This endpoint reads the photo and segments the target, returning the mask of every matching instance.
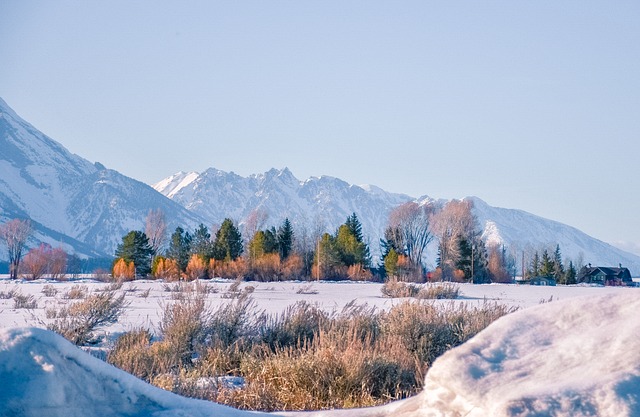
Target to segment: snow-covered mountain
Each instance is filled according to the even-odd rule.
[[[202,221],[197,216],[157,192],[147,185],[127,177],[98,163],[94,164],[70,152],[57,142],[42,133],[18,116],[4,101],[0,98],[0,224],[12,218],[30,218],[33,222],[35,230],[32,243],[43,241],[63,248],[80,256],[110,256],[123,235],[130,230],[143,228],[146,215],[150,209],[162,209],[171,226],[184,225],[191,227]],[[0,259],[5,257],[4,251],[0,251]]]
[[[160,192],[205,218],[211,223],[219,223],[226,217],[231,217],[241,223],[255,210],[261,210],[268,214],[267,225],[278,225],[286,216],[296,224],[314,227],[319,223],[328,231],[334,231],[353,211],[358,215],[374,255],[378,252],[378,242],[383,233],[390,211],[398,205],[408,201],[423,203],[431,201],[445,202],[426,196],[415,198],[407,195],[391,193],[370,185],[363,186],[351,185],[340,179],[326,176],[312,177],[304,181],[299,180],[286,168],[279,170],[273,169],[263,174],[256,174],[245,177],[211,168],[201,174],[179,172],[157,183],[153,187]],[[640,258],[587,235],[573,227],[519,210],[492,207],[478,197],[469,197],[474,203],[474,210],[485,237],[489,242],[506,245],[521,263],[523,250],[527,260],[533,251],[552,250],[559,244],[564,257],[598,265],[616,266],[622,264],[630,269],[634,275],[640,273]],[[432,267],[435,259],[435,247],[429,249]]]
[[[298,180],[287,167],[281,170],[272,169],[267,172],[245,177],[211,168],[200,174],[180,172],[153,185],[155,189],[198,214],[208,219],[212,223],[219,223],[227,216],[241,223],[256,209],[268,214],[267,225],[278,225],[287,217],[296,225],[314,228],[318,227],[331,232],[341,224],[353,213],[357,214],[373,246],[377,246],[378,239],[381,235],[390,210],[400,204],[413,200],[410,196],[386,192],[376,187],[351,185],[344,181],[330,176],[313,177],[303,181]]]

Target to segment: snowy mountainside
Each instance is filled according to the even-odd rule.
[[[320,226],[325,230],[332,232],[354,212],[358,215],[366,235],[370,237],[374,249],[387,221],[390,210],[400,204],[412,200],[410,196],[385,192],[377,187],[352,185],[340,179],[328,176],[312,177],[303,182],[297,179],[287,167],[281,170],[272,169],[264,173],[243,177],[232,172],[228,173],[211,167],[184,186],[185,173],[179,173],[155,184],[154,188],[190,210],[208,219],[210,223],[220,223],[225,217],[229,217],[241,223],[256,209],[268,213],[267,225],[278,225],[287,217],[295,224],[311,227]]]
[[[442,206],[447,200],[435,200],[427,195],[416,198],[407,195],[391,193],[372,185],[362,186],[352,185],[340,179],[327,176],[315,177],[300,182],[287,167],[245,177],[212,168],[194,177],[194,173],[178,173],[154,185],[155,189],[208,220],[210,224],[219,224],[226,216],[242,223],[253,210],[260,209],[269,214],[267,225],[277,225],[287,216],[293,223],[315,228],[319,223],[327,231],[332,232],[354,211],[363,224],[363,231],[374,255],[379,253],[379,240],[383,235],[390,211],[395,207],[407,201],[415,201],[422,205],[430,201]],[[546,248],[553,251],[559,243],[563,257],[603,266],[616,266],[621,263],[635,274],[640,273],[640,257],[621,250],[588,235],[572,227],[519,210],[492,207],[477,197],[468,197],[474,201],[474,212],[488,242],[506,245],[511,251],[518,252],[517,259],[521,260],[522,250],[541,251]],[[428,251],[427,266],[432,267],[435,262],[436,249],[432,244]]]
[[[640,257],[617,248],[609,244],[594,238],[575,228],[562,223],[537,216],[521,210],[493,207],[477,197],[468,197],[474,202],[474,212],[483,231],[483,236],[488,243],[499,244],[504,244],[514,251],[520,252],[517,256],[521,261],[522,251],[525,251],[525,259],[530,258],[534,250],[540,253],[543,249],[547,249],[551,255],[559,243],[563,256],[575,261],[581,257],[585,263],[606,266],[617,266],[621,264],[636,274],[640,272]]]
[[[162,209],[171,226],[183,225],[196,226],[202,219],[157,192],[147,185],[108,169],[98,163],[94,164],[70,152],[57,142],[42,133],[18,116],[4,101],[0,98],[0,223],[15,218],[29,218],[33,221],[36,231],[30,244],[44,241],[55,247],[60,246],[80,256],[111,256],[123,235],[130,230],[143,228],[146,215],[150,209]],[[4,251],[0,251],[0,258],[5,256]]]

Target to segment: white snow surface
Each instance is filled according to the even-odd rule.
[[[636,318],[640,307],[639,289],[629,288],[563,287],[539,287],[508,285],[461,285],[462,297],[458,302],[479,303],[485,297],[525,308],[500,319],[468,342],[446,353],[437,360],[426,375],[424,392],[414,397],[384,406],[366,409],[281,413],[291,416],[365,417],[482,416],[492,417],[513,416],[640,416],[640,321]],[[11,316],[7,300],[0,300],[0,379],[4,383],[0,395],[0,416],[52,416],[252,416],[256,415],[207,402],[183,398],[151,386],[87,354],[53,333],[37,328],[10,328],[16,316]],[[386,308],[398,301],[380,297],[380,285],[368,283],[321,283],[313,284],[314,294],[300,295],[297,290],[308,283],[253,283],[258,307],[271,306],[274,312],[300,299],[317,302],[326,309],[340,308],[349,298]],[[125,288],[132,309],[149,317],[151,309],[157,309],[162,282],[130,282]],[[41,282],[0,283],[0,291],[14,289],[26,294],[39,294],[45,284],[54,286],[61,292],[78,283],[49,283]],[[223,302],[221,294],[231,282],[217,282],[221,293],[209,295],[211,303]],[[129,328],[140,320],[140,314],[128,314],[123,325]],[[107,284],[85,283],[92,292]],[[39,307],[43,308],[48,302],[40,293]],[[152,289],[146,297],[136,295],[148,288]],[[539,300],[552,298],[556,301],[539,304]]]

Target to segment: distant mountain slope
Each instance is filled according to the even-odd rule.
[[[212,223],[219,223],[226,217],[230,217],[240,222],[244,221],[253,210],[261,210],[269,214],[267,225],[277,225],[287,217],[296,224],[311,227],[322,225],[327,230],[332,231],[346,220],[348,216],[355,212],[361,221],[364,229],[371,239],[371,245],[376,246],[391,208],[413,199],[408,195],[388,193],[376,187],[363,187],[352,185],[339,179],[327,176],[300,181],[286,168],[280,170],[272,169],[267,172],[245,177],[211,168],[193,178],[193,174],[178,173],[154,185],[155,189],[163,193],[190,210],[206,218]]]
[[[280,170],[273,169],[263,174],[257,174],[245,177],[211,168],[201,174],[191,173],[178,173],[154,185],[155,189],[163,193],[190,210],[206,218],[211,223],[219,223],[227,216],[241,222],[255,209],[260,209],[269,214],[268,225],[276,225],[288,216],[293,222],[312,227],[320,221],[327,231],[333,231],[353,212],[357,213],[374,254],[378,253],[378,243],[383,234],[390,211],[395,207],[407,201],[416,201],[422,203],[435,200],[428,196],[416,198],[407,195],[390,193],[373,186],[355,186],[333,177],[312,177],[304,181],[298,180],[287,168]],[[488,241],[505,245],[515,252],[520,263],[523,249],[528,260],[532,251],[547,248],[552,252],[559,243],[563,256],[576,260],[580,258],[587,263],[616,266],[620,263],[630,268],[633,274],[640,274],[640,257],[623,251],[589,236],[575,228],[519,210],[492,207],[477,197],[470,197],[474,203],[474,210],[485,237]],[[435,262],[435,247],[429,249],[431,267]],[[444,200],[437,200],[441,205]]]
[[[483,230],[484,238],[491,243],[504,244],[519,252],[526,251],[525,259],[530,258],[532,251],[546,248],[553,253],[556,243],[560,245],[563,256],[568,256],[574,260],[581,258],[584,262],[599,265],[617,266],[621,264],[630,269],[632,273],[636,274],[640,273],[640,257],[617,248],[609,244],[594,238],[575,228],[562,223],[537,216],[521,210],[492,207],[482,200],[476,197],[470,197],[474,204],[474,211]]]
[[[143,228],[146,215],[150,209],[162,209],[172,227],[179,225],[195,226],[202,219],[144,184],[75,155],[19,117],[4,101],[0,98],[0,223],[16,217],[33,219],[36,230],[33,241],[44,241],[55,246],[62,245],[67,250],[82,256],[111,256],[122,237],[129,230]],[[7,255],[1,249],[0,259]]]

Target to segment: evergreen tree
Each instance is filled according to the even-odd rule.
[[[341,258],[342,262],[345,266],[349,266],[357,264],[363,265],[363,267],[369,267],[369,263],[367,257],[367,245],[357,240],[356,236],[353,234],[351,229],[345,224],[342,224],[336,233],[335,242]]]
[[[280,227],[277,232],[277,240],[280,257],[284,261],[291,253],[293,248],[294,238],[294,234],[292,226],[288,218],[287,217]]]
[[[397,272],[397,266],[399,258],[398,253],[392,248],[384,259],[384,269],[388,277],[396,276]]]
[[[566,275],[563,264],[559,244],[556,247],[554,254],[553,263],[554,268],[553,275],[557,282],[562,284],[566,283],[565,281]]]
[[[577,275],[575,266],[574,266],[572,261],[570,261],[567,269],[565,273],[565,278],[564,280],[566,285],[572,285],[577,283],[576,281],[576,277]]]
[[[153,250],[150,245],[147,236],[142,231],[131,231],[122,238],[122,243],[118,245],[115,254],[116,258],[125,260],[127,262],[132,262],[134,263],[137,275],[144,276],[148,275],[151,271],[151,261]]]
[[[189,233],[184,231],[181,227],[177,227],[172,235],[171,235],[169,248],[166,253],[166,256],[176,261],[181,271],[185,271],[190,257],[192,237]]]
[[[540,263],[540,268],[539,275],[546,277],[553,277],[555,268],[554,263],[547,250],[545,249],[542,254],[542,257]]]
[[[458,241],[458,255],[455,261],[455,268],[459,270],[463,271],[465,280],[472,282],[472,273],[471,269],[472,265],[472,247],[470,242],[467,239],[461,238]]]
[[[264,237],[263,249],[265,254],[267,254],[279,252],[278,238],[278,234],[274,226],[264,231],[265,236]]]
[[[405,253],[402,247],[400,230],[389,225],[384,232],[384,238],[381,238],[380,241],[381,262],[380,269],[385,269],[385,260],[388,255],[392,250],[395,252],[395,256],[404,255]]]
[[[242,237],[240,232],[231,219],[226,218],[223,222],[220,228],[216,233],[216,237],[214,243],[213,255],[216,260],[234,260],[240,256],[243,252]]]
[[[536,251],[531,261],[531,263],[529,271],[529,278],[531,278],[536,277],[540,275],[540,260],[538,252]]]
[[[213,252],[213,243],[211,240],[211,235],[208,229],[205,225],[201,223],[198,228],[194,231],[191,242],[190,249],[190,253],[198,255],[206,264],[212,256]]]
[[[250,260],[257,260],[266,254],[264,247],[265,245],[265,231],[259,231],[254,234],[252,239],[248,243],[248,252]]]
[[[345,224],[348,228],[357,241],[363,243],[362,226],[355,212],[347,218]]]
[[[336,242],[336,239],[328,233],[324,233],[320,239],[314,259],[314,265],[316,265],[316,272],[319,278],[340,278],[338,272],[338,268],[343,265],[340,251]]]

